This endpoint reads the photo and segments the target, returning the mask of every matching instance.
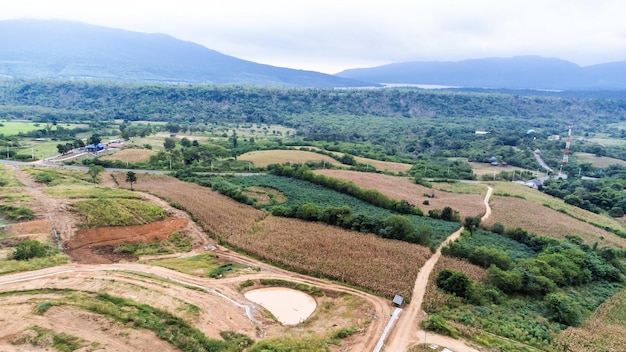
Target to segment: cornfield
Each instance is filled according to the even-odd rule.
[[[620,237],[607,231],[573,218],[556,210],[520,198],[496,196],[491,200],[492,216],[483,224],[490,226],[497,221],[508,227],[514,228],[517,227],[525,229],[530,232],[559,239],[563,239],[566,235],[570,234],[580,236],[587,244],[591,245],[597,241],[601,247],[609,246],[620,247],[626,247],[626,239]]]
[[[567,351],[574,352],[623,352],[626,345],[626,288],[621,291],[606,301],[596,310],[592,316],[587,319],[581,327],[570,327],[563,331],[558,337],[555,345],[561,348],[567,348]]]
[[[365,234],[344,230],[323,224],[270,216],[257,209],[237,202],[199,185],[180,181],[171,177],[148,175],[139,175],[135,188],[149,192],[179,205],[191,213],[196,220],[208,231],[230,245],[261,259],[308,275],[325,277],[337,280],[372,291],[384,296],[391,297],[396,294],[410,297],[417,273],[431,254],[428,248],[404,242],[383,239],[371,234]]]

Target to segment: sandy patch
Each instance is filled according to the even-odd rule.
[[[280,323],[287,325],[296,325],[306,320],[315,310],[317,305],[315,299],[309,295],[300,291],[281,287],[269,287],[267,288],[262,288],[249,291],[244,294],[246,298],[262,306],[271,312]]]

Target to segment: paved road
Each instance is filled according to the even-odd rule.
[[[18,166],[25,166],[46,167],[70,169],[86,171],[90,168],[86,166],[68,165],[58,163],[40,161],[34,162],[23,162],[0,159],[0,164]],[[120,168],[105,168],[105,172],[125,172],[132,171],[139,174],[141,173],[156,174],[170,174],[176,171],[174,170],[158,170],[142,169]],[[257,175],[260,173],[248,173],[226,172],[194,172],[194,174],[201,175],[222,175],[245,176]]]

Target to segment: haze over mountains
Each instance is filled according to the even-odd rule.
[[[0,77],[17,78],[90,79],[142,82],[241,84],[301,87],[365,87],[382,83],[405,84],[422,84],[485,88],[564,90],[626,90],[626,61],[582,67],[564,60],[531,56],[477,59],[454,62],[414,62],[398,63],[376,67],[350,69],[334,75],[264,65],[226,55],[197,44],[180,40],[164,34],[147,34],[66,21],[42,20],[0,20]]]
[[[467,60],[452,62],[411,62],[391,64],[372,68],[354,69],[346,70],[336,75],[341,77],[381,83],[405,83],[484,88],[529,89],[558,90],[621,90],[626,89],[626,61],[582,67],[564,60],[553,58],[544,58],[536,56],[520,56],[508,58],[491,58]]]
[[[17,78],[76,78],[105,79],[140,82],[156,82],[275,85],[282,86],[312,86],[329,87],[368,86],[372,84],[311,71],[289,69],[260,64],[226,55],[194,43],[180,40],[164,34],[148,34],[66,21],[42,20],[12,20],[0,22],[0,75]]]

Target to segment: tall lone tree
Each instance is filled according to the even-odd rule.
[[[135,190],[133,188],[133,184],[137,182],[137,178],[136,174],[132,171],[128,171],[126,174],[126,182],[129,182],[131,187],[131,190]]]
[[[92,181],[94,183],[94,187],[99,181],[99,176],[104,170],[103,166],[97,165],[91,165],[88,171],[87,172],[90,177],[91,177]]]

